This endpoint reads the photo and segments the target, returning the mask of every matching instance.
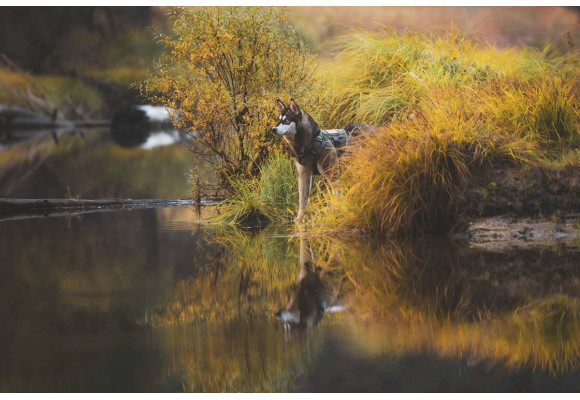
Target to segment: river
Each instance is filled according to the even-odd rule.
[[[488,249],[439,237],[377,243],[360,237],[309,236],[288,225],[252,232],[206,222],[216,209],[208,206],[201,212],[186,205],[0,221],[1,264],[0,269],[0,392],[479,392],[580,391],[580,251],[568,243],[546,247]],[[27,198],[78,196],[85,198],[180,198],[188,196],[187,176],[194,163],[184,143],[152,148],[122,148],[114,144],[107,132],[97,131],[61,136],[57,142],[49,136],[5,147],[0,153],[1,196]],[[301,326],[284,327],[293,318],[300,318]]]

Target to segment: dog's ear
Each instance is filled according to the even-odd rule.
[[[282,113],[282,112],[286,107],[284,103],[279,99],[276,100],[276,101],[279,112]]]
[[[290,106],[291,111],[295,114],[298,115],[300,114],[300,108],[293,99],[291,99]]]

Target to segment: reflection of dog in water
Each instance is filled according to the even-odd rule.
[[[339,311],[344,308],[336,304],[336,299],[338,295],[338,289],[333,288],[321,267],[315,266],[312,262],[312,253],[307,239],[301,237],[300,242],[300,270],[297,280],[298,287],[295,295],[290,301],[287,307],[281,310],[276,314],[276,318],[284,324],[285,332],[293,328],[313,328],[320,322],[325,312]]]

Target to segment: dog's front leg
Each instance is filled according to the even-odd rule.
[[[305,213],[308,202],[310,192],[312,183],[312,177],[313,173],[312,166],[305,165],[302,165],[297,161],[295,162],[298,173],[299,204],[299,210],[298,214],[295,219],[295,222],[300,223]]]

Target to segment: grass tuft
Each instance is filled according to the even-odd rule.
[[[274,222],[282,222],[290,220],[297,212],[298,206],[298,194],[297,175],[293,161],[281,155],[277,155],[269,162],[261,168],[259,176],[251,179],[229,178],[233,189],[234,196],[223,204],[221,214],[217,217],[217,221],[233,224],[263,225]]]
[[[337,41],[339,62],[328,64],[335,91],[323,118],[335,126],[343,126],[354,122],[380,126],[375,132],[362,136],[346,153],[341,162],[343,197],[329,196],[317,204],[317,216],[311,222],[312,228],[358,228],[377,234],[411,234],[447,231],[459,211],[458,204],[473,175],[485,169],[506,165],[541,164],[578,147],[580,127],[579,112],[580,105],[577,54],[556,55],[547,47],[540,49],[523,48],[500,49],[464,38],[453,28],[445,35],[356,32]]]

